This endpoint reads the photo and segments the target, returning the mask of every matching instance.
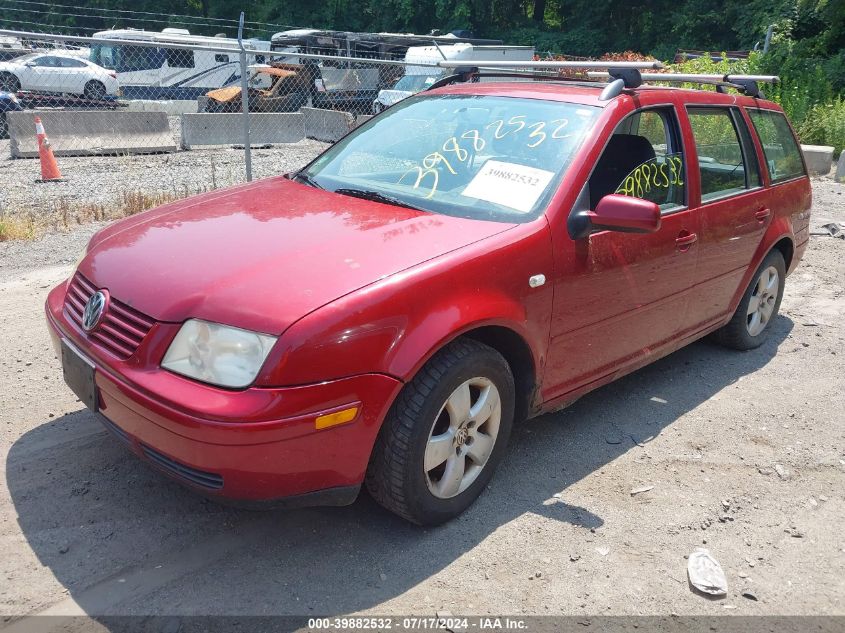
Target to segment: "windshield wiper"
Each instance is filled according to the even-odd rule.
[[[351,188],[340,188],[333,191],[336,193],[378,202],[384,203],[416,210],[424,210],[405,202],[399,199],[376,191]]]
[[[321,186],[315,181],[313,177],[303,171],[301,171],[294,174],[293,178],[302,182],[308,185],[318,189],[325,189]]]

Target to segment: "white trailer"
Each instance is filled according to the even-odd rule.
[[[392,89],[382,89],[373,103],[373,112],[377,113],[403,99],[427,88],[440,78],[446,75],[448,71],[437,67],[438,62],[445,60],[467,62],[467,65],[482,65],[486,61],[507,61],[511,62],[532,61],[535,53],[534,46],[478,45],[463,43],[437,46],[416,46],[408,48],[405,56],[406,68],[405,72]]]
[[[91,45],[90,61],[116,72],[125,97],[129,99],[174,100],[195,99],[209,91],[240,80],[239,51],[237,40],[220,36],[213,37],[192,35],[185,29],[166,28],[160,32],[131,29],[109,30],[95,33],[92,38],[105,41],[101,44],[95,43]],[[249,64],[263,64],[269,59],[270,41],[244,40],[245,49],[267,51],[267,55],[251,54],[247,55]],[[202,50],[201,47],[232,49],[223,51]],[[152,45],[157,43],[169,45],[159,47]],[[181,43],[185,48],[172,48]]]

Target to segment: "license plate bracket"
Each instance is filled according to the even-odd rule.
[[[65,382],[82,402],[91,410],[95,412],[99,410],[98,393],[95,381],[95,370],[94,365],[62,340],[61,347],[63,374]]]

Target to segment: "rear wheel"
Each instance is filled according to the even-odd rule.
[[[105,85],[99,81],[93,80],[87,83],[84,88],[84,96],[90,99],[103,99],[107,93]]]
[[[786,273],[783,255],[779,250],[773,250],[767,255],[756,272],[738,307],[731,320],[722,328],[714,333],[713,338],[720,344],[739,350],[749,350],[760,346],[765,342],[771,329],[770,325],[777,315],[783,294]]]
[[[21,86],[19,79],[11,73],[7,72],[0,73],[0,91],[15,93],[19,91]]]
[[[437,353],[403,389],[387,416],[374,449],[366,479],[367,488],[376,501],[389,510],[417,524],[434,525],[450,520],[468,508],[485,488],[504,453],[513,423],[515,392],[513,376],[505,359],[495,350],[474,340],[458,340]]]

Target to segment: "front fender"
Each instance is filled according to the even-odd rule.
[[[382,373],[407,382],[433,354],[451,340],[475,328],[490,325],[508,328],[517,333],[531,349],[537,369],[543,368],[548,341],[552,300],[552,285],[530,288],[528,278],[539,273],[553,279],[551,242],[547,223],[541,219],[452,252],[382,280],[330,303],[293,324],[280,338],[258,379],[258,384],[268,386],[303,384],[366,373]]]

